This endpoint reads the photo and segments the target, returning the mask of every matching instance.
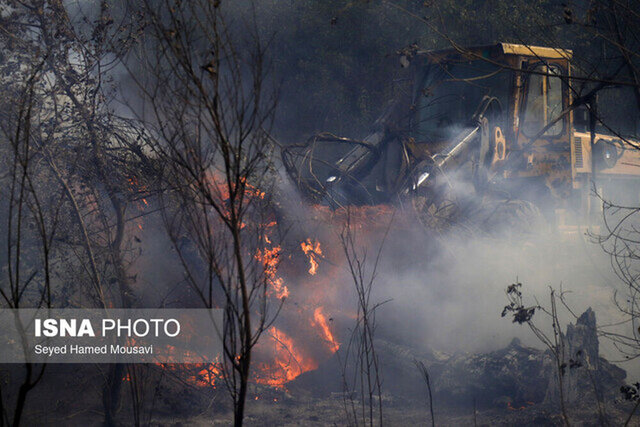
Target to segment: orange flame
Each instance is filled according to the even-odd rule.
[[[324,339],[326,340],[332,353],[335,353],[339,348],[341,344],[337,343],[330,329],[326,318],[323,312],[323,307],[317,307],[314,312],[314,317],[312,323],[312,325],[319,327]]]
[[[301,242],[301,248],[303,252],[307,255],[309,259],[310,267],[308,271],[310,275],[316,275],[318,267],[318,262],[316,258],[322,258],[322,250],[319,243],[316,239],[315,244],[308,238],[305,242]]]
[[[266,384],[276,388],[283,388],[284,384],[296,378],[303,373],[309,371],[317,369],[318,366],[316,361],[309,357],[296,347],[293,339],[283,332],[272,326],[269,330],[271,340],[274,346],[274,360],[273,364],[259,363],[256,381],[262,384]]]
[[[264,248],[264,250],[258,250],[255,256],[256,260],[262,262],[264,269],[264,273],[267,281],[270,285],[277,298],[281,299],[289,297],[289,291],[282,278],[277,277],[277,272],[281,250],[280,245],[272,248]]]

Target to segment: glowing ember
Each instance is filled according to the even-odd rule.
[[[308,271],[310,275],[314,275],[317,273],[318,265],[319,265],[317,259],[322,257],[322,250],[319,243],[316,239],[315,244],[308,238],[305,242],[301,242],[301,248],[303,252],[307,255],[309,259],[310,267]]]
[[[314,317],[312,323],[312,325],[319,327],[324,339],[326,340],[332,353],[335,353],[339,349],[340,345],[336,342],[334,337],[329,327],[328,322],[326,317],[323,313],[323,307],[317,307],[314,312]]]
[[[196,376],[190,379],[193,382],[200,386],[211,386],[215,389],[216,380],[221,377],[221,370],[218,364],[205,364],[207,365],[202,365],[204,368],[198,372]]]
[[[187,364],[175,363],[156,363],[156,365],[167,371],[179,372],[182,377],[186,372],[186,381],[191,384],[200,387],[207,387],[216,388],[217,381],[222,378],[222,372],[220,363],[191,363]]]
[[[317,369],[317,362],[307,355],[300,349],[296,347],[293,339],[283,332],[271,326],[269,338],[273,346],[274,356],[274,362],[271,364],[262,363],[258,365],[258,374],[256,374],[256,381],[262,384],[266,384],[276,388],[283,388],[284,384],[294,379],[305,372]]]
[[[516,407],[512,406],[511,402],[507,402],[507,409],[511,411],[521,411],[527,409],[527,407],[530,406],[534,405],[534,402],[527,401],[526,404],[527,406],[522,406]]]
[[[237,193],[235,182],[228,183],[224,176],[221,176],[216,173],[208,176],[208,181],[209,187],[216,196],[221,200],[229,200],[231,193],[230,189]],[[246,178],[241,178],[238,186],[238,190],[244,191],[244,195],[261,199],[265,199],[265,192],[246,182]]]

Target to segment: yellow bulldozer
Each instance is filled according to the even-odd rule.
[[[446,227],[468,214],[469,207],[490,201],[493,208],[485,211],[489,216],[510,216],[509,209],[528,218],[538,216],[566,232],[577,231],[580,226],[593,224],[599,213],[598,197],[614,197],[626,204],[640,204],[640,144],[607,127],[598,117],[596,100],[602,86],[594,82],[589,89],[571,67],[571,50],[502,43],[495,45],[424,52],[416,47],[401,51],[401,64],[408,70],[398,93],[367,137],[359,140],[323,133],[315,135],[305,142],[283,148],[282,159],[288,173],[304,194],[315,201],[333,205],[390,203],[409,200],[426,226],[430,228]]]

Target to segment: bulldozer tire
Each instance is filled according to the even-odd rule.
[[[439,198],[435,199],[427,195],[418,195],[412,198],[412,203],[414,211],[420,222],[427,230],[442,233],[448,230],[451,226],[457,222],[459,214],[459,210],[456,202],[447,198]]]
[[[524,237],[536,235],[546,228],[546,221],[540,209],[533,203],[525,200],[515,199],[509,200],[492,201],[483,206],[483,218],[480,226],[489,234],[504,234],[514,237]]]

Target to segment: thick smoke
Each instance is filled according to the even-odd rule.
[[[508,303],[505,291],[510,283],[522,282],[525,305],[550,307],[550,288],[562,293],[569,309],[559,308],[560,324],[576,322],[571,312],[578,316],[590,306],[596,311],[599,325],[615,324],[625,319],[614,303],[614,294],[623,299],[626,290],[611,268],[609,257],[590,235],[601,230],[583,227],[558,232],[545,218],[533,223],[517,224],[502,222],[504,218],[490,209],[477,208],[448,229],[438,232],[427,230],[418,221],[410,204],[399,204],[393,207],[352,207],[351,221],[361,253],[366,255],[369,271],[373,268],[377,250],[382,244],[382,253],[375,278],[372,304],[387,301],[377,309],[377,337],[413,349],[418,354],[435,351],[448,353],[489,351],[504,347],[516,336],[525,344],[540,348],[544,346],[526,326],[512,323],[509,317],[501,317],[502,308]],[[347,216],[336,211],[332,217],[322,216],[324,222],[318,222],[318,209],[301,200],[297,190],[285,179],[281,190],[288,202],[281,205],[295,224],[286,238],[296,241],[310,237],[322,243],[326,256],[320,263],[317,275],[327,275],[327,280],[319,284],[325,290],[305,287],[306,277],[302,275],[287,277],[297,300],[326,293],[318,303],[323,304],[330,315],[342,321],[336,323],[338,339],[345,340],[351,327],[356,305],[353,283],[338,237]],[[604,356],[615,361],[623,358],[610,342],[602,339],[601,350]],[[539,310],[534,318],[537,325],[552,334],[549,317]],[[474,191],[471,183],[460,179],[455,185],[467,199]],[[622,324],[611,330],[629,334],[629,324]],[[555,206],[539,205],[540,211],[553,211]],[[378,215],[362,215],[362,210],[377,211]],[[499,206],[503,201],[485,202],[484,205]],[[468,203],[484,204],[477,196]],[[281,320],[286,322],[286,306]],[[635,369],[627,363],[624,369]]]
[[[390,216],[380,216],[380,223],[356,224],[358,238],[366,252],[370,269],[379,244],[384,246],[374,285],[374,300],[387,302],[378,309],[378,336],[423,351],[484,351],[504,346],[516,335],[528,345],[541,345],[527,328],[500,317],[501,310],[507,302],[504,291],[509,284],[518,281],[524,284],[525,302],[548,306],[550,287],[566,292],[566,300],[577,315],[590,306],[597,312],[599,324],[618,323],[622,316],[613,302],[614,291],[624,295],[625,289],[612,271],[609,257],[586,235],[589,230],[580,227],[570,238],[552,230],[548,223],[537,223],[523,235],[487,215],[486,210],[468,218],[447,231],[436,233],[424,230],[415,217],[410,205],[397,205],[391,230],[382,242]],[[282,85],[276,136],[284,142],[294,142],[316,131],[330,130],[345,136],[363,136],[383,106],[373,95],[382,96],[384,89],[373,93],[371,89],[385,86],[392,75],[389,56],[420,33],[421,47],[430,47],[433,41],[416,22],[393,14],[358,6],[351,9],[321,8],[310,14],[308,6],[280,7],[274,2],[262,2],[255,8],[248,2],[236,2],[228,11],[234,28],[256,25],[263,34],[275,34],[270,52],[275,70]],[[284,307],[278,324],[285,327],[296,318],[288,315],[309,299],[324,306],[345,335],[356,303],[352,283],[338,237],[344,217],[319,223],[317,211],[303,201],[294,185],[282,174],[279,201],[286,236],[283,245],[291,252],[299,252],[299,243],[308,238],[318,240],[326,251],[317,274],[331,274],[325,283],[315,278],[311,287],[301,265],[284,273],[292,294]],[[181,279],[175,258],[165,250],[171,244],[153,231],[145,231],[145,255],[136,263],[142,279],[156,288],[144,300],[165,294],[166,302]],[[474,192],[467,177],[452,176],[465,199]],[[553,213],[556,207],[537,200],[540,211]],[[370,72],[371,54],[385,71]],[[619,355],[605,342],[602,349],[616,360]],[[323,70],[311,69],[319,57],[324,58]],[[563,309],[562,321],[566,323],[574,319]],[[537,313],[536,320],[547,326],[544,314]],[[479,223],[489,221],[491,231],[483,230]],[[354,27],[353,33],[334,26]],[[346,69],[347,73],[335,76],[331,74]],[[369,47],[353,48],[355,43]],[[339,65],[330,61],[343,60]]]

